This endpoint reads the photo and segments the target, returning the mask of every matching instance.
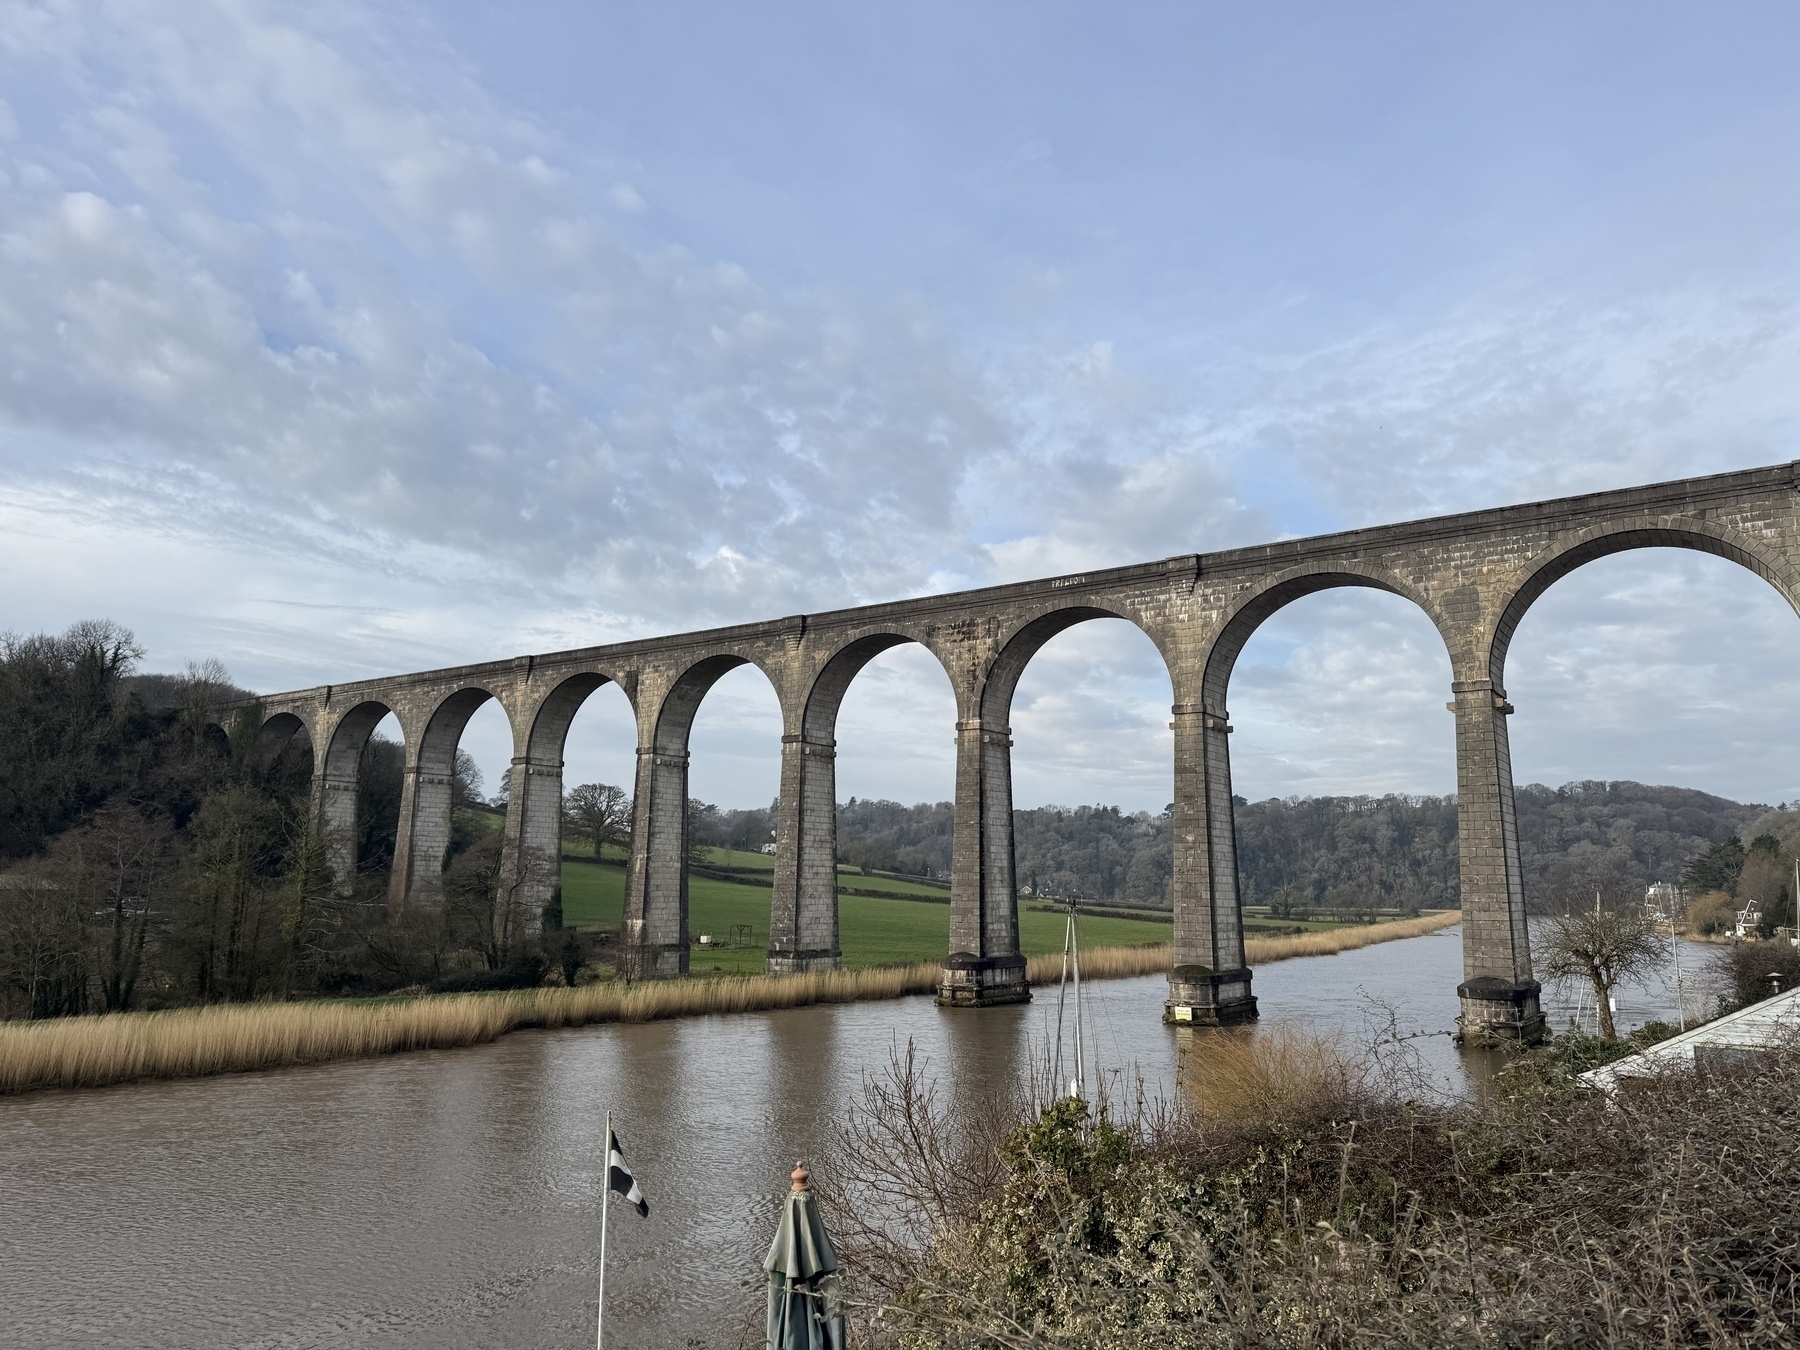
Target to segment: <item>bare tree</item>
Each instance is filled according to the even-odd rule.
[[[241,692],[233,684],[228,670],[218,658],[207,658],[203,661],[188,661],[181,676],[177,677],[174,691],[194,747],[199,748],[209,742],[209,728],[217,727],[224,732],[225,706],[239,697]]]
[[[79,905],[89,936],[102,1006],[108,1011],[122,1011],[131,1007],[142,970],[147,940],[176,881],[177,858],[173,828],[165,817],[148,818],[131,805],[115,799],[103,806],[90,823],[55,840],[45,865]]]
[[[482,772],[473,757],[459,747],[454,754],[452,778],[452,801],[454,807],[486,806],[481,790],[485,781]]]
[[[1617,1039],[1609,996],[1623,980],[1655,970],[1665,957],[1666,946],[1651,920],[1640,908],[1602,909],[1597,899],[1593,910],[1581,910],[1551,921],[1542,959],[1543,974],[1556,981],[1586,980],[1590,983],[1596,1001],[1600,1034],[1605,1039]]]
[[[443,876],[447,915],[458,942],[478,950],[489,970],[504,970],[530,955],[521,944],[533,917],[528,911],[528,898],[553,881],[560,866],[555,858],[543,850],[522,848],[514,860],[498,832],[485,836],[453,859]]]
[[[606,845],[628,842],[630,833],[631,798],[621,787],[601,783],[590,783],[577,786],[565,793],[563,801],[563,827],[591,842],[596,861]]]
[[[88,978],[85,941],[78,900],[57,878],[43,859],[32,859],[0,875],[0,988],[8,993],[5,1003],[21,1008],[27,1017],[42,1018],[76,1014],[86,1010]]]

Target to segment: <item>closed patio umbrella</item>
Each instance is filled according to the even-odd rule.
[[[809,1174],[802,1164],[796,1164],[779,1228],[765,1262],[768,1279],[767,1350],[844,1350],[846,1337],[836,1256],[808,1186]]]

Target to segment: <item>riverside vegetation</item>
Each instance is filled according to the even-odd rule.
[[[857,1305],[859,1343],[872,1347],[1225,1350],[1240,1347],[1793,1346],[1800,1332],[1800,1047],[1789,1046],[1719,1070],[1664,1074],[1610,1101],[1579,1087],[1574,1075],[1636,1047],[1570,1035],[1518,1058],[1475,1101],[1432,1102],[1397,1038],[1367,1053],[1281,1029],[1196,1034],[1181,1107],[1162,1111],[1001,1093],[984,1102],[947,1102],[909,1048],[864,1094],[815,1170]]]
[[[129,1013],[0,1024],[0,1093],[54,1087],[95,1087],[142,1078],[192,1077],[407,1051],[479,1044],[516,1030],[766,1010],[930,993],[942,975],[939,962],[786,976],[726,977],[401,998],[227,1005],[153,1013]],[[1259,965],[1294,957],[1320,956],[1427,933],[1459,921],[1455,914],[1249,942],[1249,959]],[[1168,945],[1092,949],[1083,954],[1083,975],[1093,980],[1163,973],[1172,961]],[[1060,973],[1060,954],[1032,957],[1026,969],[1032,983],[1050,984]]]

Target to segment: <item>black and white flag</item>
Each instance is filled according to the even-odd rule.
[[[616,1134],[609,1129],[608,1150],[608,1185],[611,1190],[619,1194],[635,1207],[640,1217],[648,1217],[648,1207],[637,1182],[622,1154]]]

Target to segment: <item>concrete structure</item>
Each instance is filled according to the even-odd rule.
[[[621,941],[628,968],[643,976],[677,975],[688,966],[686,814],[689,728],[705,694],[724,672],[748,662],[766,674],[780,701],[784,727],[769,970],[798,971],[837,965],[835,720],[846,689],[871,657],[902,642],[920,643],[940,661],[956,694],[956,800],[950,949],[939,994],[947,1004],[980,1005],[1029,998],[1018,943],[1008,722],[1014,690],[1031,657],[1053,636],[1088,619],[1117,616],[1140,627],[1163,654],[1171,681],[1174,742],[1174,959],[1168,1004],[1170,1019],[1216,1025],[1255,1016],[1256,1003],[1244,957],[1233,824],[1227,695],[1235,659],[1260,624],[1294,599],[1335,586],[1370,586],[1410,599],[1435,623],[1451,659],[1464,929],[1463,1032],[1474,1039],[1538,1038],[1543,1025],[1528,945],[1506,721],[1505,664],[1510,637],[1534,601],[1555,581],[1586,562],[1625,550],[1666,545],[1707,551],[1748,566],[1800,608],[1799,464],[1792,464],[820,614],[273,695],[259,701],[271,752],[304,727],[314,748],[318,810],[340,870],[353,865],[357,757],[376,723],[391,709],[406,736],[405,790],[390,900],[392,907],[440,904],[453,752],[470,713],[492,697],[510,716],[515,746],[506,842],[518,920],[529,928],[557,883],[563,738],[582,701],[609,680],[629,697],[639,726],[634,822]]]

